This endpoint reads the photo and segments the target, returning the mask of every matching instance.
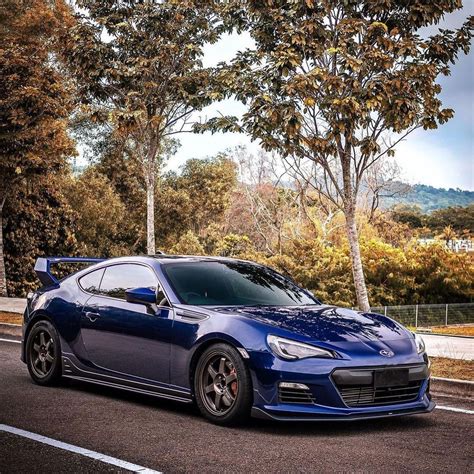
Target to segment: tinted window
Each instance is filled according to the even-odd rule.
[[[268,268],[242,262],[193,262],[191,263],[174,263],[164,265],[164,270],[179,297],[183,303],[197,305],[260,305],[281,306],[311,304],[319,303],[290,281]]]
[[[151,270],[144,266],[132,264],[123,264],[106,267],[100,288],[100,293],[107,296],[125,299],[125,290],[138,287],[148,287],[154,289],[156,292],[157,281],[155,276]]]
[[[81,287],[86,291],[93,293],[98,293],[101,280],[102,276],[104,272],[104,268],[91,272],[80,278],[79,282]]]

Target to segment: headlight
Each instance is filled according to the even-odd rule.
[[[417,351],[418,354],[423,353],[425,350],[425,344],[422,338],[417,333],[413,333],[414,335],[415,343]]]
[[[267,335],[267,342],[274,354],[281,358],[289,360],[293,360],[307,358],[311,357],[334,358],[334,354],[327,350],[310,345],[290,340],[272,335]]]

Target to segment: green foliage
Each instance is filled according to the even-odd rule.
[[[63,188],[69,205],[76,213],[76,238],[78,242],[78,250],[83,255],[103,257],[115,256],[127,254],[127,246],[121,242],[121,234],[126,223],[125,214],[125,207],[118,194],[111,185],[107,177],[99,173],[94,168],[90,168],[77,178],[71,178],[63,183]]]
[[[474,204],[464,207],[459,206],[436,210],[427,216],[426,223],[427,227],[434,230],[436,232],[440,232],[447,226],[451,227],[458,233],[458,237],[462,238],[462,236],[474,235]]]
[[[65,165],[65,159],[75,152],[72,142],[66,132],[66,120],[71,109],[70,92],[51,58],[53,44],[52,40],[59,21],[65,21],[65,8],[63,2],[58,1],[54,7],[47,2],[36,0],[25,2],[9,0],[0,7],[0,197],[0,204],[9,186],[27,176],[58,170]]]
[[[139,163],[146,186],[147,204],[147,253],[155,253],[154,194],[159,173],[163,167],[167,144],[175,134],[192,129],[189,120],[191,113],[201,109],[216,99],[213,86],[214,69],[202,67],[203,45],[216,42],[222,30],[217,13],[218,3],[192,1],[135,1],[124,4],[111,0],[78,0],[74,26],[63,30],[62,59],[77,82],[81,107],[77,114],[80,122],[82,115],[94,122],[110,127],[112,138]]]
[[[474,204],[463,207],[459,206],[436,210],[429,214],[423,214],[419,208],[414,206],[399,205],[394,207],[391,211],[392,218],[397,222],[406,224],[413,229],[418,229],[421,234],[425,237],[435,237],[444,232],[446,228],[452,229],[453,233],[452,238],[467,238],[474,235]]]
[[[373,306],[439,303],[470,302],[474,297],[474,268],[473,259],[467,254],[457,254],[447,250],[440,244],[427,246],[411,244],[405,249],[393,246],[374,238],[369,240],[361,239],[361,251],[366,273],[368,292]],[[245,252],[241,257],[258,261],[271,266],[293,278],[297,282],[311,291],[325,303],[351,307],[357,305],[352,280],[349,252],[347,245],[340,247],[327,246],[317,240],[299,240],[293,242],[287,253],[267,258],[264,254]]]
[[[219,224],[223,219],[237,181],[236,169],[234,163],[223,155],[218,155],[217,157],[200,160],[188,160],[182,168],[179,175],[171,172],[162,177],[157,187],[155,202],[156,214],[160,216],[156,223],[158,241],[162,247],[171,247],[189,228],[197,235],[204,237],[209,226]]]
[[[181,255],[200,255],[204,254],[204,249],[199,240],[197,236],[190,230],[182,235],[177,243],[171,249],[171,253]]]
[[[249,238],[245,235],[227,234],[220,240],[216,247],[216,254],[227,257],[236,257],[242,255],[244,255],[250,251],[252,244]]]
[[[75,152],[72,142],[66,131],[66,121],[72,107],[70,92],[62,74],[58,70],[55,60],[56,33],[59,23],[67,27],[69,22],[68,9],[63,1],[47,2],[40,0],[23,1],[19,0],[4,0],[0,6],[0,225],[0,296],[6,296],[6,283],[4,253],[2,234],[2,217],[11,222],[12,215],[7,213],[17,211],[8,202],[18,186],[27,178],[56,172],[64,167],[67,157]],[[15,271],[15,264],[7,261],[7,271]],[[6,242],[5,252],[11,243]],[[36,246],[32,244],[28,249],[33,250]],[[20,258],[32,258],[31,254]]]
[[[8,293],[12,296],[26,296],[26,292],[38,289],[38,281],[34,271],[35,262],[37,257],[55,255],[76,255],[77,245],[75,234],[75,213],[68,205],[56,181],[49,178],[35,178],[33,181],[19,183],[11,191],[5,205],[4,215],[5,260],[7,273]]]

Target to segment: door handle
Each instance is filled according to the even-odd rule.
[[[95,312],[93,312],[87,311],[89,312],[85,312],[85,316],[92,322],[95,322],[100,316],[100,314]]]

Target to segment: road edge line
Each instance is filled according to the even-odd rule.
[[[41,435],[4,424],[0,424],[0,432],[6,432],[29,439],[57,448],[87,457],[101,462],[119,467],[134,472],[138,472],[142,474],[163,474],[159,471],[153,470],[139,465],[97,452],[60,441]]]
[[[21,344],[21,341],[9,339],[0,338],[0,342],[7,342]]]
[[[467,414],[474,414],[474,410],[471,410],[454,407],[445,406],[441,405],[438,405],[434,408],[439,409],[449,411],[457,412]]]

